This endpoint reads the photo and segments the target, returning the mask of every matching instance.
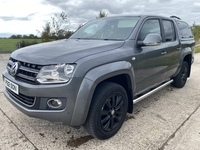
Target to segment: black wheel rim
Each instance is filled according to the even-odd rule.
[[[101,127],[104,131],[108,132],[114,129],[120,124],[122,117],[122,116],[124,113],[124,101],[123,97],[117,94],[115,94],[106,100],[104,105],[103,106],[101,110],[101,119],[100,121]]]
[[[184,85],[186,83],[188,75],[188,68],[185,66],[182,71],[181,78],[181,84]]]

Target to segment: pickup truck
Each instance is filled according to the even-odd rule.
[[[8,100],[17,108],[24,113],[29,116],[47,120],[56,123],[60,123],[77,128],[84,127],[88,133],[97,138],[102,140],[107,139],[115,135],[121,127],[125,119],[127,113],[132,113],[134,104],[140,101],[153,93],[170,84],[178,88],[182,88],[186,83],[188,77],[190,76],[191,66],[194,60],[194,48],[195,44],[192,32],[187,23],[174,16],[168,17],[144,15],[138,16],[118,16],[96,19],[87,23],[77,31],[68,39],[45,43],[27,47],[14,51],[11,55],[8,61],[7,68],[3,73],[3,79],[6,87],[4,93]]]

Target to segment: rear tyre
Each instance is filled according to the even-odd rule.
[[[121,127],[125,119],[127,111],[128,105],[128,99],[127,94],[124,88],[120,85],[114,83],[106,82],[98,86],[98,87],[93,97],[90,110],[86,121],[84,125],[83,125],[87,132],[92,135],[92,136],[102,140],[107,139],[115,135]]]
[[[176,77],[174,78],[174,82],[172,84],[174,87],[181,88],[185,85],[189,74],[189,67],[188,62],[185,61],[184,60],[180,71]]]

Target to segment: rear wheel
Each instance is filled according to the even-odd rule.
[[[127,94],[124,88],[121,86],[117,84],[108,82],[105,82],[98,87],[94,94],[89,114],[87,119],[84,125],[84,127],[88,132],[88,133],[97,138],[102,140],[107,139],[111,137],[116,134],[121,127],[123,123],[126,116],[128,105],[128,101]]]
[[[185,85],[189,74],[189,67],[188,62],[184,61],[182,65],[181,69],[177,76],[174,78],[174,82],[171,84],[176,87],[181,88]]]

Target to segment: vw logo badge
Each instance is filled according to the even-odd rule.
[[[12,76],[15,76],[17,73],[19,67],[19,63],[17,62],[13,63],[13,64],[10,69],[10,72]]]

